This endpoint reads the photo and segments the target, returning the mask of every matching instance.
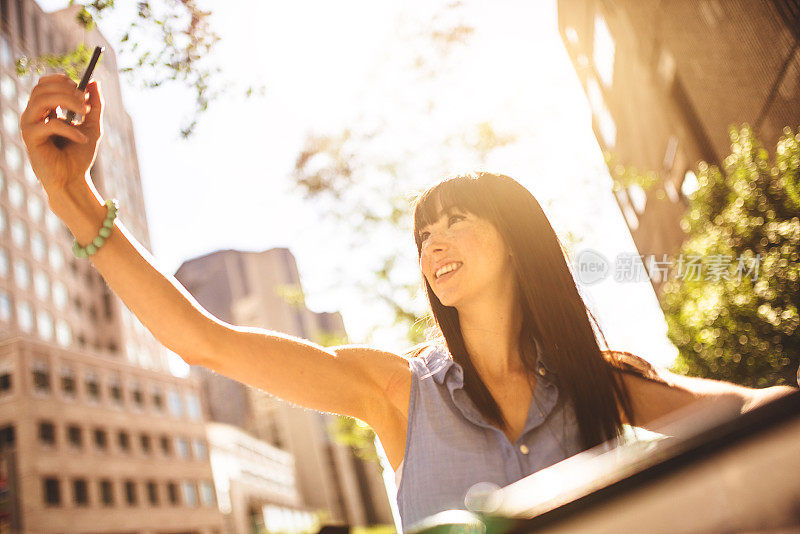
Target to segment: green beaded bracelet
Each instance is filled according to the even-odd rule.
[[[118,203],[117,199],[110,199],[105,202],[108,211],[98,235],[85,248],[80,246],[77,239],[74,240],[72,250],[74,254],[77,258],[86,258],[96,253],[98,249],[102,246],[110,235],[117,215]]]

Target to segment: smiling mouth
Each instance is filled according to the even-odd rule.
[[[438,276],[436,278],[436,283],[442,282],[450,278],[457,272],[460,270],[463,263],[457,262],[458,266],[454,269],[443,274],[444,275]]]

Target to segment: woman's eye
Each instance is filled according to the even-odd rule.
[[[458,214],[453,214],[455,215],[451,215],[448,219],[448,224],[452,224],[459,221],[463,220],[466,218],[462,215]]]

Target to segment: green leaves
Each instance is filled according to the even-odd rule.
[[[80,78],[91,56],[91,50],[85,43],[81,43],[77,48],[66,54],[59,55],[55,54],[48,54],[33,58],[22,57],[16,61],[16,71],[18,76],[22,76],[34,74],[41,75],[48,68],[59,70],[63,72],[72,79],[77,82]]]
[[[662,302],[669,328],[668,335],[681,352],[675,370],[682,373],[727,380],[753,387],[793,383],[800,360],[799,308],[800,304],[800,223],[797,194],[800,177],[800,135],[785,127],[777,146],[774,162],[751,130],[747,125],[730,130],[731,154],[724,159],[724,172],[703,162],[697,169],[699,188],[691,198],[682,225],[689,235],[681,251],[685,255],[696,254],[706,258],[717,255],[757,262],[757,275],[726,279],[672,280],[666,283],[662,295]]]
[[[195,0],[164,0],[160,2],[138,2],[134,18],[131,22],[127,32],[120,39],[117,51],[120,63],[120,72],[133,77],[143,88],[157,88],[168,82],[175,82],[187,85],[193,90],[195,97],[194,113],[181,128],[181,135],[188,138],[197,126],[197,117],[208,109],[209,103],[222,92],[211,89],[211,78],[222,71],[208,60],[220,37],[211,30],[210,20],[211,12],[201,10]],[[19,76],[43,73],[46,68],[62,71],[77,81],[89,59],[91,50],[83,43],[75,49],[63,55],[47,54],[35,58],[23,57],[17,60],[17,72]],[[76,23],[87,30],[94,30],[97,21],[115,7],[114,0],[97,0],[86,3],[70,0],[68,6],[80,5],[76,13]]]

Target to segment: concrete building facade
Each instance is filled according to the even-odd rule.
[[[315,511],[303,508],[296,483],[294,461],[292,454],[256,438],[235,426],[222,423],[208,423],[206,427],[212,468],[219,507],[225,518],[225,532],[245,534],[263,529],[270,532],[315,532],[320,529]]]
[[[676,255],[685,238],[679,222],[688,205],[686,196],[698,187],[694,171],[701,160],[719,167],[730,150],[729,127],[748,123],[772,153],[784,127],[800,128],[800,2],[794,0],[699,0],[671,2],[652,0],[558,0],[558,24],[562,39],[588,97],[593,116],[593,128],[613,176],[620,165],[655,174],[655,184],[646,188],[634,183],[617,188],[615,195],[640,254],[661,258]],[[652,269],[650,275],[657,293],[665,279]]]
[[[385,486],[377,464],[357,459],[350,449],[332,441],[327,429],[335,417],[288,404],[262,391],[239,383],[201,367],[193,367],[193,373],[201,378],[211,420],[238,426],[255,436],[292,453],[295,459],[297,486],[304,506],[322,512],[324,522],[337,522],[351,525],[392,524],[393,520]],[[336,339],[338,343],[346,343],[346,336],[340,314],[314,313],[303,305],[299,274],[294,258],[288,250],[279,248],[260,252],[220,251],[186,261],[174,275],[210,313],[231,324],[260,327],[320,342]]]
[[[111,291],[88,260],[75,260],[71,251],[72,235],[48,209],[46,196],[27,162],[17,123],[36,79],[16,77],[15,58],[71,50],[80,42],[107,47],[95,75],[103,84],[105,100],[105,135],[92,177],[104,197],[121,199],[120,220],[149,248],[149,241],[132,126],[122,104],[113,49],[97,31],[85,32],[74,21],[76,8],[45,14],[33,0],[4,0],[0,2],[0,531],[38,533],[222,533],[222,518],[216,503],[198,379],[176,377],[168,372],[167,353]]]

